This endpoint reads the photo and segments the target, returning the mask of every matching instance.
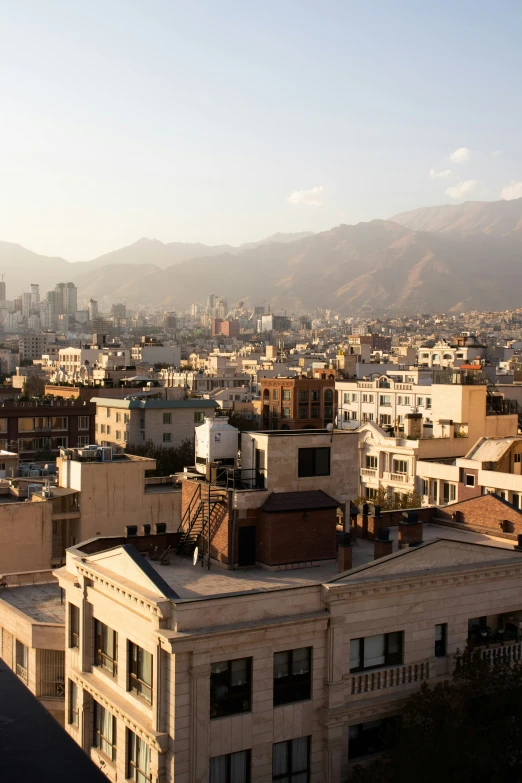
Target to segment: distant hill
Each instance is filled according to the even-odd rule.
[[[486,202],[478,202],[472,201],[457,205],[445,205],[423,208],[398,214],[389,219],[415,231],[446,232],[458,232],[465,235],[470,234],[482,233],[498,236],[505,236],[522,231],[522,198],[508,201]]]
[[[437,311],[458,312],[473,309],[502,309],[519,307],[522,282],[522,199],[506,202],[473,202],[420,209],[398,215],[392,220],[375,220],[355,225],[342,225],[317,234],[278,234],[240,247],[158,242],[147,238],[89,262],[72,264],[63,259],[41,256],[14,244],[0,242],[0,271],[6,274],[8,299],[27,289],[31,282],[39,283],[43,294],[61,280],[78,284],[80,302],[92,296],[104,304],[123,299],[132,307],[151,305],[167,309],[184,309],[193,301],[203,301],[211,290],[227,297],[230,304],[243,300],[257,304],[268,301],[275,309],[310,310],[320,305],[345,313],[389,312],[406,313]]]

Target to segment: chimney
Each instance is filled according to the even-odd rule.
[[[398,524],[398,535],[399,549],[406,548],[409,546],[417,546],[423,542],[423,523],[419,519],[418,511],[404,511],[401,519]]]
[[[338,535],[338,549],[337,553],[338,569],[339,572],[343,572],[352,568],[352,548],[350,534],[348,533],[343,533]]]
[[[359,537],[366,538],[368,537],[368,517],[369,507],[367,503],[359,504],[359,512],[357,518],[357,532]]]
[[[368,517],[367,523],[368,539],[374,539],[378,537],[380,528],[384,521],[381,515],[381,505],[374,505],[369,512]]]
[[[416,439],[420,438],[422,435],[422,413],[410,413],[405,415],[404,422],[404,436]]]
[[[392,553],[393,547],[393,543],[390,539],[390,532],[388,527],[382,527],[379,531],[379,537],[374,542],[374,559],[378,559],[386,556]]]

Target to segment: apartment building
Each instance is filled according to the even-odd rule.
[[[427,389],[430,395],[430,408],[424,407],[424,412],[405,413],[401,432],[387,431],[370,420],[358,428],[362,441],[360,453],[360,494],[369,499],[375,498],[380,489],[384,489],[390,498],[400,499],[405,495],[416,491],[425,497],[424,502],[429,503],[431,489],[424,484],[418,474],[418,460],[445,461],[464,456],[479,438],[516,436],[518,431],[518,416],[509,405],[491,405],[486,383],[477,383],[475,377],[453,371],[449,382],[437,382]],[[448,487],[442,487],[442,495],[437,491],[437,503],[442,502],[441,498],[447,498],[447,503],[457,499],[457,487],[453,480]],[[449,376],[442,376],[435,380],[441,381]]]
[[[60,399],[43,404],[37,401],[23,402],[12,402],[6,401],[0,404],[0,448],[16,451],[22,460],[33,460],[37,452],[51,450],[56,456],[61,448],[76,447],[94,442],[95,404],[86,401]]]
[[[57,461],[58,483],[52,484],[41,478],[8,478],[0,483],[0,575],[49,569],[64,562],[66,548],[98,535],[124,536],[132,533],[133,526],[142,533],[145,528],[152,532],[177,530],[180,522],[181,494],[176,480],[171,477],[149,478],[144,475],[157,466],[155,460],[127,455],[111,455],[110,449],[64,449]]]
[[[45,351],[46,343],[47,345],[48,335],[44,334],[26,334],[19,337],[19,348],[20,360],[28,360],[39,359]]]
[[[152,365],[157,364],[166,364],[172,367],[179,367],[181,362],[181,350],[179,346],[171,345],[165,345],[154,338],[150,337],[142,337],[141,341],[132,346],[131,351],[131,359],[133,363]]]
[[[0,656],[6,664],[38,699],[54,718],[64,725],[65,681],[65,606],[58,583],[49,570],[3,576],[0,594]]]
[[[512,544],[429,524],[418,547],[396,549],[404,531],[392,543],[393,553],[377,559],[375,543],[361,538],[353,548],[353,563],[339,573],[337,564],[278,571],[264,569],[207,571],[174,554],[164,566],[130,546],[99,539],[69,549],[65,567],[56,572],[66,600],[66,729],[111,779],[187,783],[308,780],[312,783],[340,783],[349,779],[354,765],[382,748],[386,730],[399,718],[406,698],[425,682],[436,683],[451,674],[453,653],[469,644],[493,661],[497,655],[520,657],[522,557]]]
[[[457,367],[477,359],[486,358],[487,346],[478,342],[474,336],[462,337],[454,338],[453,343],[449,344],[443,340],[437,342],[430,347],[426,346],[421,346],[418,350],[418,363],[419,367],[439,368]]]
[[[213,416],[218,405],[214,400],[196,399],[167,400],[149,397],[147,393],[120,400],[95,397],[91,402],[96,406],[95,441],[104,446],[110,446],[117,451],[122,451],[130,444],[141,444],[151,441],[154,445],[177,448],[187,439],[192,439],[194,435],[194,426],[203,422],[206,416]]]
[[[262,417],[262,424],[264,429],[321,429],[334,422],[335,412],[335,381],[333,377],[315,378],[301,377],[297,378],[283,377],[261,379]],[[334,375],[325,371],[324,375]]]

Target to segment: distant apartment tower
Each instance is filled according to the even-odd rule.
[[[37,309],[40,302],[40,298],[39,285],[37,284],[30,284],[31,306]]]
[[[260,318],[260,332],[273,331],[286,331],[290,329],[291,323],[291,319],[285,316],[270,314],[262,314]]]
[[[45,330],[54,330],[56,325],[54,307],[54,303],[49,301],[42,301],[39,306],[41,328]]]
[[[31,312],[31,292],[24,292],[22,295],[22,314],[24,318],[28,318]]]
[[[126,318],[126,303],[114,303],[111,307],[111,315],[118,318]]]
[[[3,281],[3,276],[2,274],[2,279],[0,282],[0,301],[5,301],[6,299],[6,284],[4,280]]]
[[[228,337],[239,338],[240,334],[240,324],[239,320],[224,320],[221,318],[212,318],[211,322],[212,336],[221,335]]]
[[[39,359],[43,354],[47,338],[46,335],[34,334],[30,335],[24,335],[19,338],[19,348],[20,360],[28,360]]]
[[[218,298],[217,295],[213,294],[209,294],[207,298],[207,308],[215,308],[217,303]]]
[[[57,316],[66,314],[74,316],[77,310],[77,289],[73,282],[66,283],[58,283],[55,288],[55,312]]]
[[[98,303],[96,299],[90,298],[88,306],[88,313],[89,321],[94,321],[98,316]]]

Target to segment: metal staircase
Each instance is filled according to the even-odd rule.
[[[197,488],[184,514],[178,530],[180,537],[177,547],[177,555],[188,556],[192,554],[201,536],[208,541],[209,529],[212,524],[216,507],[226,498],[226,490],[199,483]]]

